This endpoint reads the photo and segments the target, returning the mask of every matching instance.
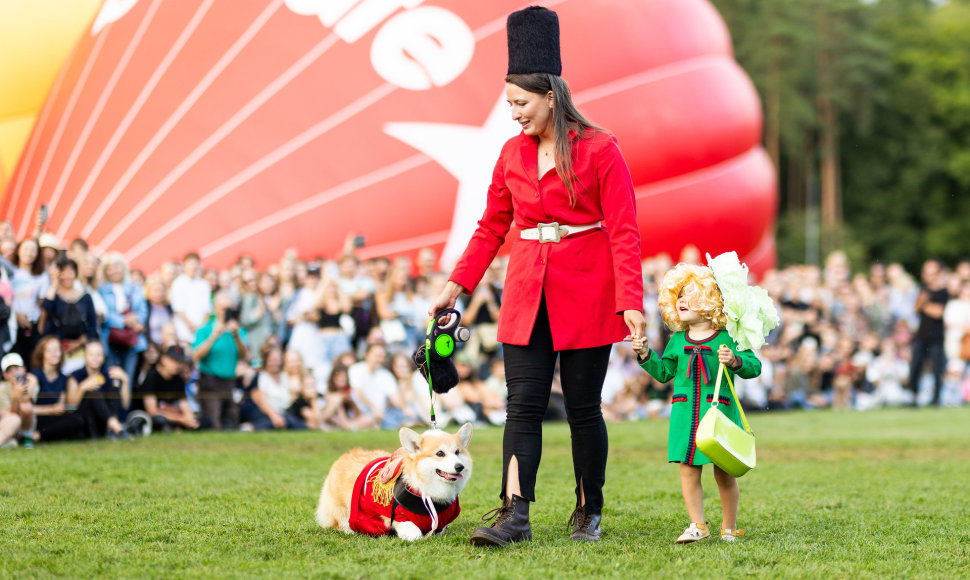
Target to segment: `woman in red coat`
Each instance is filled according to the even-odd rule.
[[[507,419],[503,444],[504,465],[500,507],[492,527],[480,527],[471,535],[472,544],[501,546],[531,538],[529,515],[541,453],[541,424],[548,402],[557,358],[571,432],[577,506],[571,518],[574,540],[594,541],[599,539],[608,444],[606,427],[601,412],[601,393],[612,345],[628,335],[644,335],[640,242],[636,219],[632,180],[614,137],[586,120],[573,105],[567,84],[561,79],[557,14],[545,8],[531,7],[508,16],[509,68],[505,89],[513,118],[522,125],[522,133],[505,144],[494,170],[484,214],[468,246],[429,314],[453,306],[460,293],[472,293],[514,224],[522,232],[512,245],[497,334],[504,347],[508,395]]]

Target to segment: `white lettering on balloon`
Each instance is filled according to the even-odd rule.
[[[353,43],[380,26],[371,47],[370,56],[373,67],[382,78],[399,87],[410,90],[423,90],[446,85],[455,79],[466,69],[472,58],[475,43],[473,33],[461,18],[449,10],[438,7],[419,7],[423,0],[285,0],[286,6],[295,13],[303,15],[316,15],[324,26],[330,28],[345,42]],[[393,15],[401,7],[404,11]]]
[[[385,79],[399,87],[411,90],[426,90],[436,86],[446,85],[460,75],[470,63],[474,50],[474,39],[472,33],[463,20],[450,11],[436,7],[422,7],[405,12],[395,17],[378,31],[371,48],[371,60],[376,72]]]
[[[126,14],[137,4],[138,0],[105,0],[105,1],[92,26],[91,35],[95,36],[106,26],[118,20]]]

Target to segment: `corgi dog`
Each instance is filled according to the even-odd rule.
[[[332,466],[323,484],[316,513],[316,521],[322,528],[335,528],[349,534],[358,533],[376,536],[394,534],[408,542],[441,532],[460,512],[458,497],[472,474],[472,458],[466,450],[474,427],[467,422],[454,435],[435,429],[419,434],[407,427],[399,430],[400,448],[392,454],[384,451],[356,448],[338,458]]]

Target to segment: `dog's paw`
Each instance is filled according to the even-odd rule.
[[[420,529],[412,522],[394,522],[393,527],[397,536],[406,541],[414,541],[422,538],[423,535]]]

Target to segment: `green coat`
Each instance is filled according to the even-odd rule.
[[[761,361],[750,351],[738,351],[736,342],[722,329],[706,340],[694,341],[688,338],[685,332],[677,332],[671,337],[662,357],[651,350],[645,359],[637,359],[641,367],[657,380],[665,383],[673,379],[673,393],[668,442],[668,461],[696,465],[710,463],[709,459],[696,449],[695,438],[697,427],[706,412],[711,406],[719,362],[717,352],[721,344],[726,345],[737,354],[742,366],[735,368],[724,367],[727,372],[745,378],[752,378],[761,374]],[[741,425],[739,413],[726,380],[722,379],[719,409],[736,424]]]

